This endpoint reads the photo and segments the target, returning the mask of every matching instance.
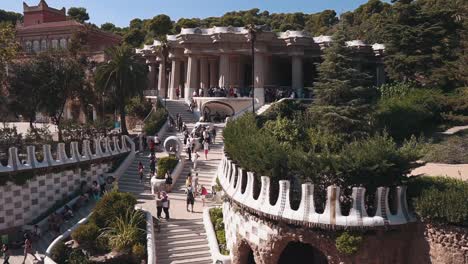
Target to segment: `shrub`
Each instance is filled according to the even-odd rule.
[[[71,249],[65,245],[66,244],[62,241],[60,241],[54,246],[51,252],[51,257],[55,262],[59,264],[66,263],[66,262],[68,259],[69,254],[71,253]]]
[[[95,223],[98,227],[102,228],[106,227],[109,223],[113,221],[117,218],[124,215],[129,209],[133,210],[137,202],[135,197],[128,193],[118,192],[107,192],[96,205],[90,218],[90,221]]]
[[[416,212],[422,219],[433,222],[445,224],[450,224],[464,226],[468,226],[468,203],[466,202],[468,195],[468,183],[460,180],[442,177],[418,177],[408,181],[408,195]]]
[[[463,164],[468,163],[468,132],[463,132],[456,135],[450,136],[438,143],[431,146],[424,158],[424,160],[430,162],[434,162],[454,164]]]
[[[338,251],[343,254],[350,255],[351,255],[357,252],[362,241],[362,236],[361,236],[357,234],[353,234],[346,231],[336,238],[335,244]]]
[[[234,160],[242,167],[255,172],[259,175],[263,175],[270,176],[277,179],[287,176],[287,165],[288,159],[287,152],[287,148],[281,145],[275,137],[267,133],[265,133],[257,126],[255,118],[252,114],[246,114],[236,120],[229,122],[226,127],[223,133],[226,151],[230,156]]]
[[[109,225],[109,227],[103,229],[103,231],[101,235],[107,238],[110,246],[113,250],[120,251],[130,248],[139,242],[141,235],[146,231],[139,227],[144,220],[144,216],[141,211],[137,211],[133,209],[128,209],[123,216],[121,215],[113,219],[112,224]]]
[[[94,247],[96,240],[99,235],[99,228],[93,223],[87,223],[81,225],[73,231],[71,235],[72,239],[76,241],[78,244],[84,248],[90,248]]]
[[[65,263],[74,264],[86,264],[90,263],[88,256],[80,249],[73,249],[70,254],[67,262]]]
[[[166,121],[167,117],[167,111],[163,108],[159,108],[153,112],[145,122],[144,126],[144,130],[147,135],[153,135],[157,133],[163,126]]]
[[[133,245],[132,250],[132,254],[136,260],[140,260],[145,259],[146,255],[146,247],[140,243],[136,243],[138,244]]]
[[[209,210],[211,222],[214,228],[218,243],[220,251],[221,254],[225,255],[229,255],[229,251],[227,248],[226,238],[223,219],[223,215],[222,208],[217,207],[219,208],[213,208]]]
[[[126,106],[126,111],[129,115],[134,116],[140,119],[144,119],[150,112],[152,107],[152,105],[150,101],[144,99],[143,97],[138,96],[136,97],[131,98]]]
[[[157,178],[160,179],[164,179],[167,171],[168,172],[171,173],[177,165],[179,161],[178,160],[175,156],[166,156],[168,157],[163,157],[158,160],[157,169]]]
[[[428,133],[433,131],[442,120],[441,112],[442,110],[442,96],[439,91],[426,89],[413,89],[403,96],[397,96],[386,98],[382,98],[379,102],[374,117],[378,128],[387,130],[391,136],[398,140],[410,137],[412,135],[418,135],[422,133]]]

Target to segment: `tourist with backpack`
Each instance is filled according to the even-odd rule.
[[[194,211],[193,209],[195,200],[193,188],[192,186],[188,186],[187,189],[187,195],[186,199],[187,205],[187,212],[191,212],[189,210],[189,205],[191,205],[191,210],[192,214]]]

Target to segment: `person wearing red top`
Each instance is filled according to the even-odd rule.
[[[205,202],[206,196],[208,193],[207,189],[202,185],[201,186],[201,195],[202,199],[203,207],[205,206]]]

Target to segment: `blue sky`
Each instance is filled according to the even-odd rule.
[[[258,8],[261,10],[267,10],[271,13],[288,12],[297,12],[312,13],[321,11],[325,9],[332,9],[340,13],[352,10],[368,0],[47,0],[49,6],[57,8],[65,7],[67,9],[72,6],[87,8],[91,18],[90,22],[100,25],[106,22],[111,22],[119,26],[127,26],[130,20],[134,18],[150,18],[159,14],[166,14],[170,16],[172,20],[176,20],[182,17],[198,17],[202,18],[212,16],[220,16],[226,12],[237,10],[245,10],[253,8]],[[0,0],[0,9],[22,13],[22,0]],[[24,0],[30,5],[36,5],[40,0]]]

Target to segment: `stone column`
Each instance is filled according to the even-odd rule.
[[[255,53],[254,76],[254,96],[258,101],[258,103],[260,106],[264,104],[265,100],[264,93],[264,74],[265,76],[264,69],[264,54],[259,53]]]
[[[236,55],[232,55],[231,57],[230,55],[229,70],[229,81],[230,79],[229,86],[226,88],[230,88],[239,85],[238,76],[239,78],[238,71],[239,57]]]
[[[165,64],[165,60],[166,59],[162,58],[159,66],[159,70],[158,87],[158,96],[165,97],[166,93],[167,82],[166,77]]]
[[[214,58],[209,60],[210,74],[210,83],[209,87],[212,88],[217,86],[218,84],[217,67],[217,59]],[[206,94],[205,96],[207,96]]]
[[[243,88],[245,85],[245,60],[244,62],[243,58],[240,58],[238,65],[238,88]]]
[[[222,54],[220,55],[219,70],[219,84],[218,82],[219,87],[225,87],[227,88],[229,84],[229,55],[227,54]]]
[[[149,71],[147,77],[148,75],[148,85],[147,89],[150,90],[155,90],[155,86],[156,72],[156,67],[155,63],[151,62],[149,64],[148,62],[148,67]]]
[[[187,87],[185,87],[185,95],[186,101],[190,101],[188,100],[194,96],[192,95],[194,90],[198,89],[198,59],[192,55],[190,55],[188,59],[187,74],[187,79],[186,84],[187,82]]]
[[[169,96],[171,100],[173,100],[177,99],[176,94],[176,89],[179,87],[180,83],[180,69],[181,64],[180,60],[175,59],[172,61],[171,78],[171,84],[169,92]]]
[[[297,55],[293,55],[292,58],[292,88],[295,92],[297,98],[302,98],[303,96],[304,83],[303,78],[303,60],[302,56]]]
[[[200,58],[200,88],[204,89],[203,90],[203,94],[198,95],[200,96],[204,96],[206,94],[209,87],[209,73],[208,58],[204,57],[202,58]]]

